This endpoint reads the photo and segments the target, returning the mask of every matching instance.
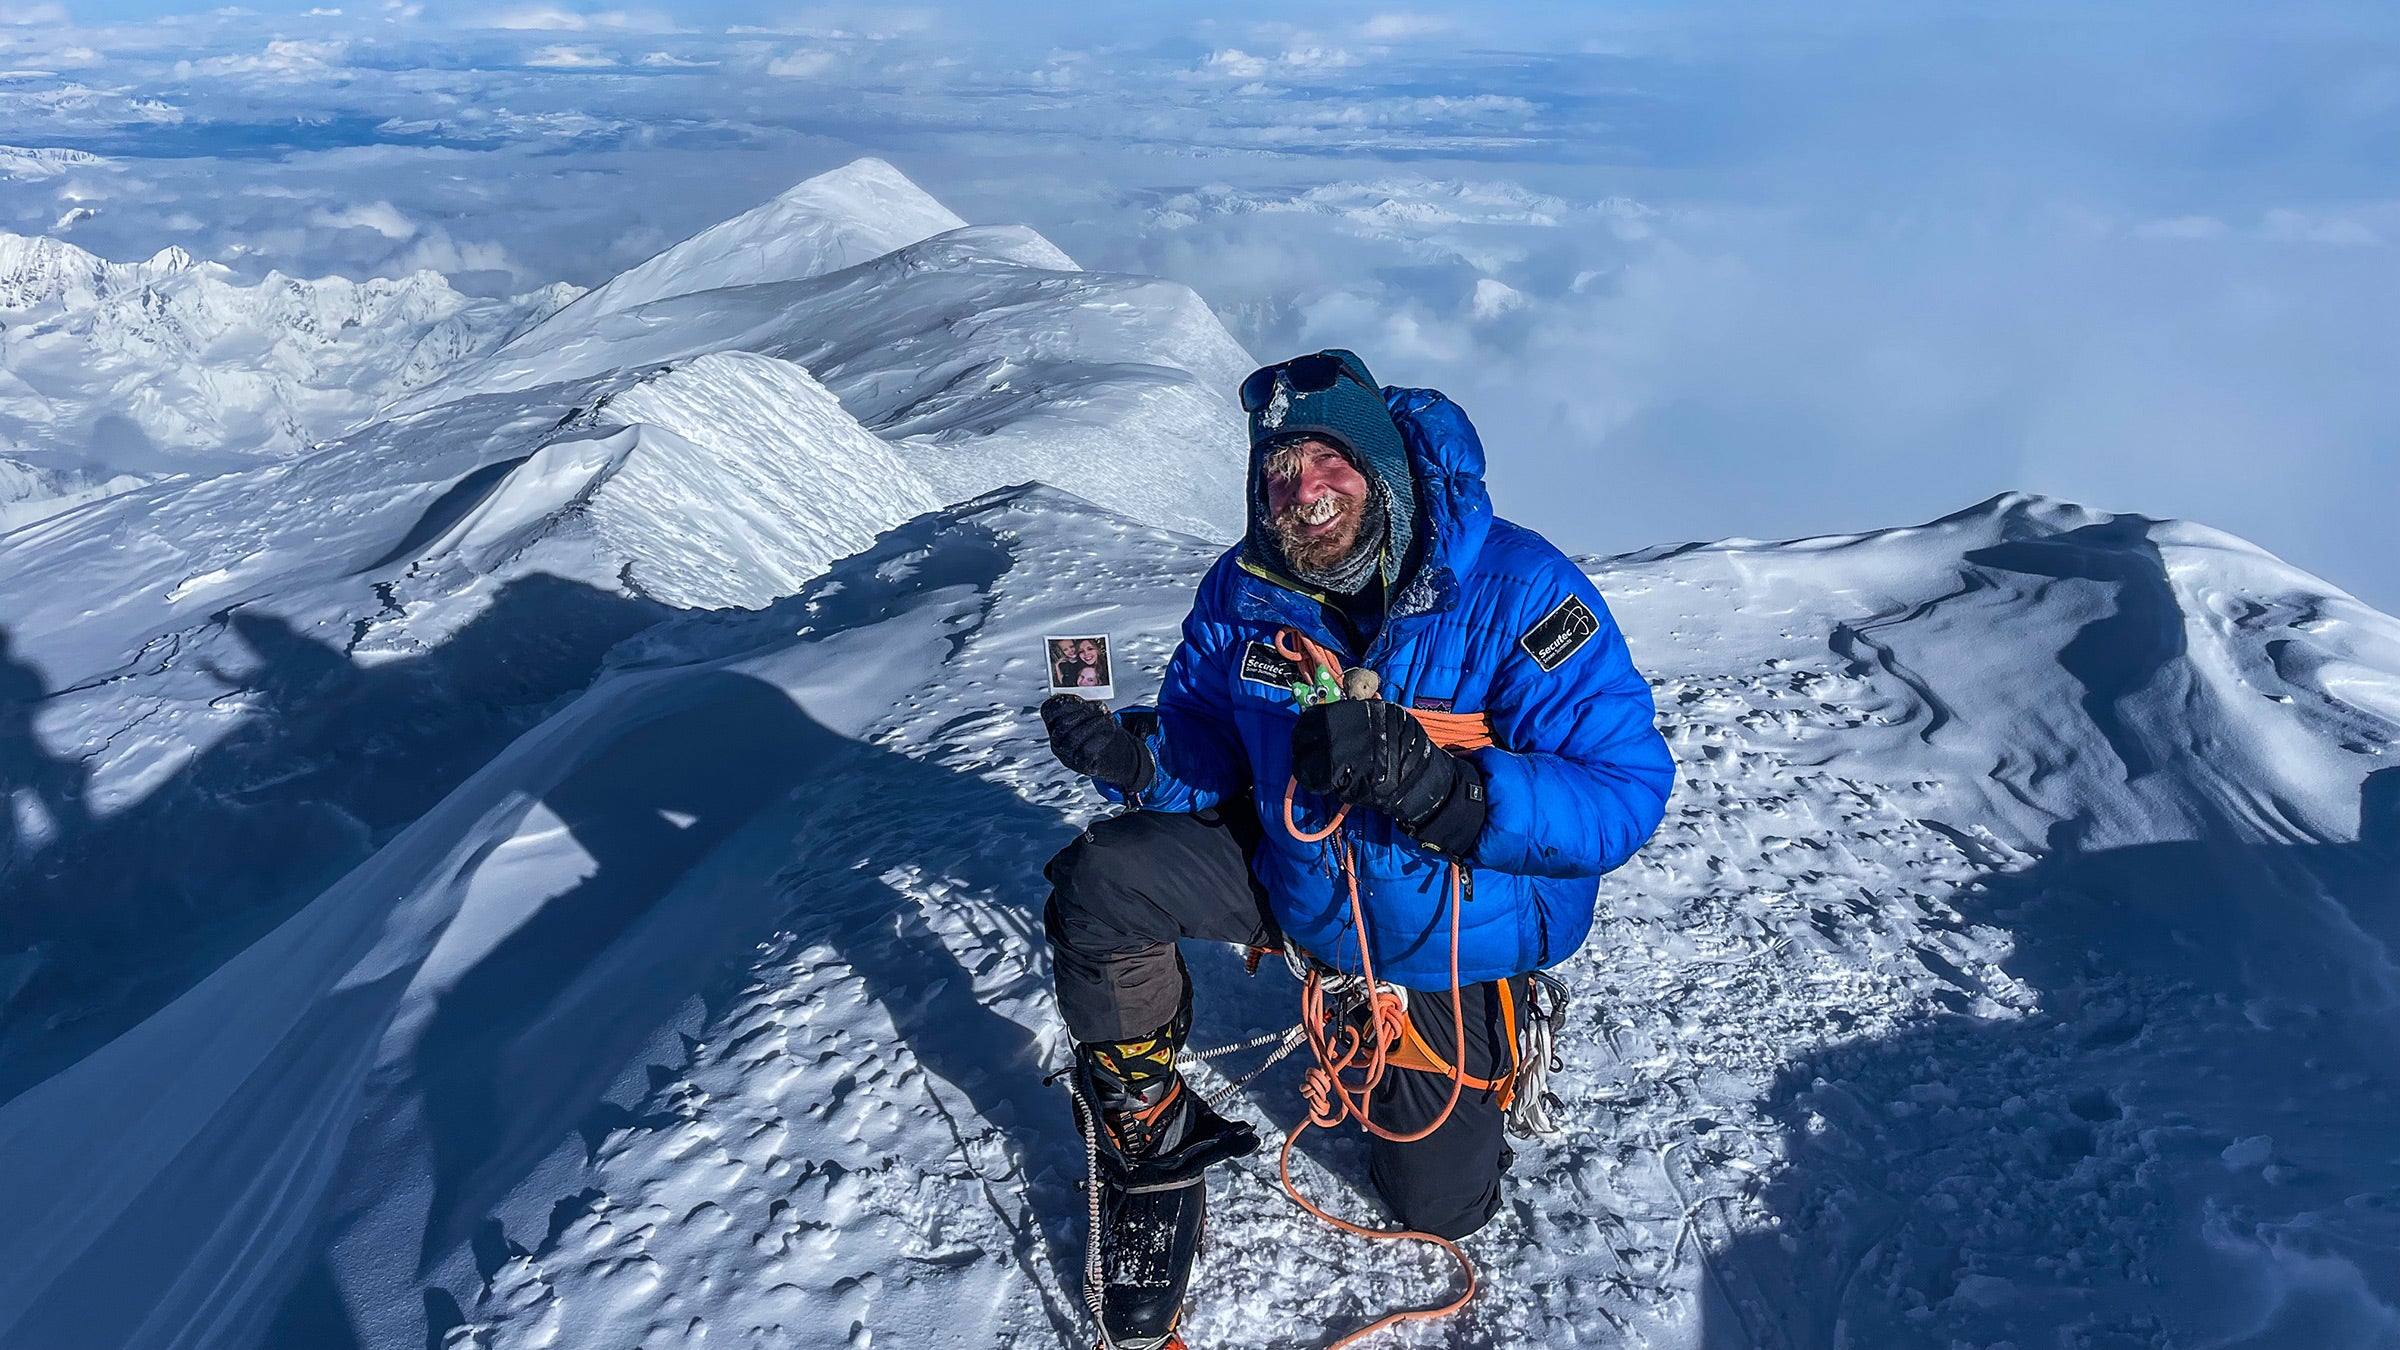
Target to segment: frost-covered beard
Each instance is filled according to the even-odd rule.
[[[1369,493],[1364,496],[1328,492],[1309,504],[1293,503],[1268,522],[1278,549],[1298,580],[1318,588],[1354,595],[1363,587],[1376,562],[1385,529],[1386,513],[1376,495],[1376,480],[1369,476]],[[1329,519],[1338,522],[1334,528],[1321,534],[1306,534],[1302,526],[1322,524]]]
[[[1302,573],[1334,570],[1356,547],[1365,513],[1365,497],[1329,492],[1308,503],[1293,503],[1271,521],[1279,549],[1290,566]],[[1332,530],[1319,535],[1306,532],[1329,521],[1337,522]]]

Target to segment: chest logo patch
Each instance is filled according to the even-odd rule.
[[[1591,609],[1577,596],[1569,595],[1520,638],[1519,645],[1546,672],[1553,671],[1599,631],[1599,623]]]
[[[1253,639],[1245,647],[1239,671],[1241,680],[1259,682],[1285,689],[1302,682],[1303,677],[1297,665],[1282,655],[1269,643]]]

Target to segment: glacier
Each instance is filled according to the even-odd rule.
[[[390,398],[318,447],[94,494],[0,534],[0,1206],[0,1345],[38,1347],[1016,1346],[1089,1343],[1077,1296],[1081,1154],[1064,1097],[1040,1078],[1064,1053],[1039,936],[1042,860],[1104,806],[1046,753],[1038,639],[1061,630],[1114,633],[1122,697],[1154,690],[1196,580],[1241,525],[1242,421],[1228,395],[1250,358],[1188,289],[1083,269],[1031,230],[964,223],[882,161],[859,161],[685,242]],[[1709,1347],[2387,1347],[2400,1341],[2400,1063],[2400,623],[2240,540],[2205,527],[2012,494],[1912,528],[1792,541],[1721,540],[1585,559],[1651,681],[1683,776],[1657,839],[1605,884],[1593,938],[1558,970],[1574,994],[1556,1078],[1567,1133],[1520,1147],[1503,1216],[1469,1244],[1486,1285],[1466,1314],[1390,1344]],[[1225,1171],[1188,1331],[1199,1346],[1307,1346],[1444,1287],[1442,1258],[1346,1242],[1294,1212],[1260,1158]],[[1294,1015],[1288,977],[1194,948],[1202,1043],[1277,1031]],[[1301,1151],[1309,1192],[1369,1215],[1356,1141],[1315,1135]],[[1287,1063],[1235,1104],[1272,1132],[1303,1110]]]

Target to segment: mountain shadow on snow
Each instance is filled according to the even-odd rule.
[[[45,694],[38,674],[1,654],[0,754],[8,783],[32,786],[53,826],[48,842],[20,840],[0,856],[0,951],[35,953],[6,1004],[44,1010],[0,1023],[0,1102],[12,1097],[154,1012],[301,906],[467,778],[565,697],[588,686],[608,649],[673,612],[666,607],[536,573],[501,586],[489,608],[448,642],[404,659],[357,665],[340,646],[251,606],[224,611],[181,641],[229,687],[222,699],[246,710],[230,732],[132,805],[97,818],[83,806],[84,766],[42,751],[29,721]]]
[[[49,752],[34,730],[34,715],[48,693],[40,672],[16,659],[8,632],[0,628],[0,784],[30,795],[49,834],[73,838],[89,826],[89,809],[85,800],[85,772],[80,762]],[[0,809],[0,879],[8,876],[22,856],[27,857],[41,845],[40,834],[28,838],[17,811]],[[0,987],[0,996],[14,992]],[[28,975],[17,977],[19,986]]]
[[[249,1278],[284,1294],[253,1304],[268,1346],[361,1345],[326,1254],[390,1199],[389,1158],[429,1148],[419,1256],[426,1344],[437,1344],[463,1319],[452,1293],[461,1260],[487,1280],[502,1262],[558,1238],[506,1232],[489,1214],[567,1139],[585,1143],[678,1123],[671,1090],[698,1030],[745,981],[743,961],[769,942],[826,944],[889,1014],[919,1063],[963,1093],[977,1115],[1028,1122],[1031,1156],[1062,1177],[1080,1162],[1063,1097],[1044,1088],[1031,1033],[977,1000],[970,976],[884,877],[923,863],[922,837],[896,822],[956,821],[952,835],[1066,839],[1058,815],[976,775],[866,744],[823,726],[773,683],[723,669],[618,675],[648,685],[635,716],[608,725],[538,801],[586,868],[580,882],[544,900],[435,996],[404,1061],[379,1073],[320,1216],[255,1253]],[[221,620],[258,662],[239,685],[259,709],[241,731],[140,804],[37,855],[19,893],[41,902],[21,922],[60,958],[43,999],[192,945],[220,958],[296,907],[310,876],[346,864],[379,830],[415,817],[505,746],[527,712],[588,681],[602,651],[658,618],[655,608],[570,583],[527,579],[443,648],[419,658],[363,668],[274,618],[234,611]],[[899,529],[855,568],[786,606],[820,640],[888,618],[926,594],[988,587],[1006,555],[955,536],[937,564],[909,571],[890,564],[922,554],[934,521]],[[331,993],[303,1031],[294,1086],[337,1082],[350,1027],[396,998],[395,976]],[[30,1344],[125,1336],[152,1310],[136,1297],[116,1309],[41,1302],[11,1327]],[[223,1174],[273,1175],[281,1166],[271,1146],[235,1134],[206,1142]],[[1014,858],[967,851],[951,868],[958,882],[1002,891],[1019,887]],[[232,920],[194,917],[196,895],[246,886],[250,908]],[[139,913],[75,908],[70,896],[93,887],[142,900]],[[1026,1235],[1044,1247],[1069,1240],[1062,1224]],[[177,974],[188,988],[213,962],[188,961]],[[181,849],[137,850],[126,841],[165,837]],[[62,1058],[73,1051],[62,1035],[34,1049]],[[1075,1259],[1064,1249],[1039,1259],[1058,1268]],[[162,980],[140,1002],[163,1002]]]
[[[2359,1272],[2379,1269],[2400,1240],[2400,1203],[2360,1190],[2344,1140],[2387,1138],[2393,1103],[2387,1018],[2400,990],[2400,767],[2364,779],[2355,843],[2246,844],[2231,835],[2094,850],[2080,845],[2084,821],[2059,822],[2044,858],[2026,870],[1993,874],[1954,902],[1967,923],[2005,924],[2018,943],[2006,969],[2041,994],[2040,1011],[2015,1021],[1940,1015],[1785,1068],[1762,1105],[1783,1130],[1789,1161],[1757,1194],[1771,1221],[1731,1234],[1704,1208],[1695,1219],[1708,1238],[1700,1343],[1707,1350],[1831,1350],[1842,1345],[1913,1345],[1933,1321],[1976,1342],[2140,1350],[2185,1344],[2184,1328],[2216,1328],[2211,1345],[2370,1350],[2400,1342],[2400,1318]],[[2234,1198],[2211,1197],[2195,1233],[2161,1235],[2156,1220],[2192,1184],[2219,1187],[2230,1172]],[[1682,1162],[1697,1188],[1725,1161],[1702,1134]],[[2349,1215],[2347,1232],[2264,1216],[2325,1208]],[[1972,987],[1956,967],[1938,973]]]

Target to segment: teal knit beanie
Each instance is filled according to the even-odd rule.
[[[1381,565],[1385,584],[1394,584],[1412,543],[1417,491],[1406,447],[1379,387],[1361,359],[1345,349],[1330,349],[1318,354],[1338,360],[1342,369],[1329,388],[1312,391],[1294,390],[1288,376],[1277,367],[1264,367],[1254,381],[1274,370],[1273,393],[1248,415],[1251,447],[1249,487],[1252,536],[1274,553],[1272,535],[1261,528],[1266,518],[1263,466],[1276,443],[1316,436],[1346,449],[1360,468],[1380,482],[1390,535]]]

